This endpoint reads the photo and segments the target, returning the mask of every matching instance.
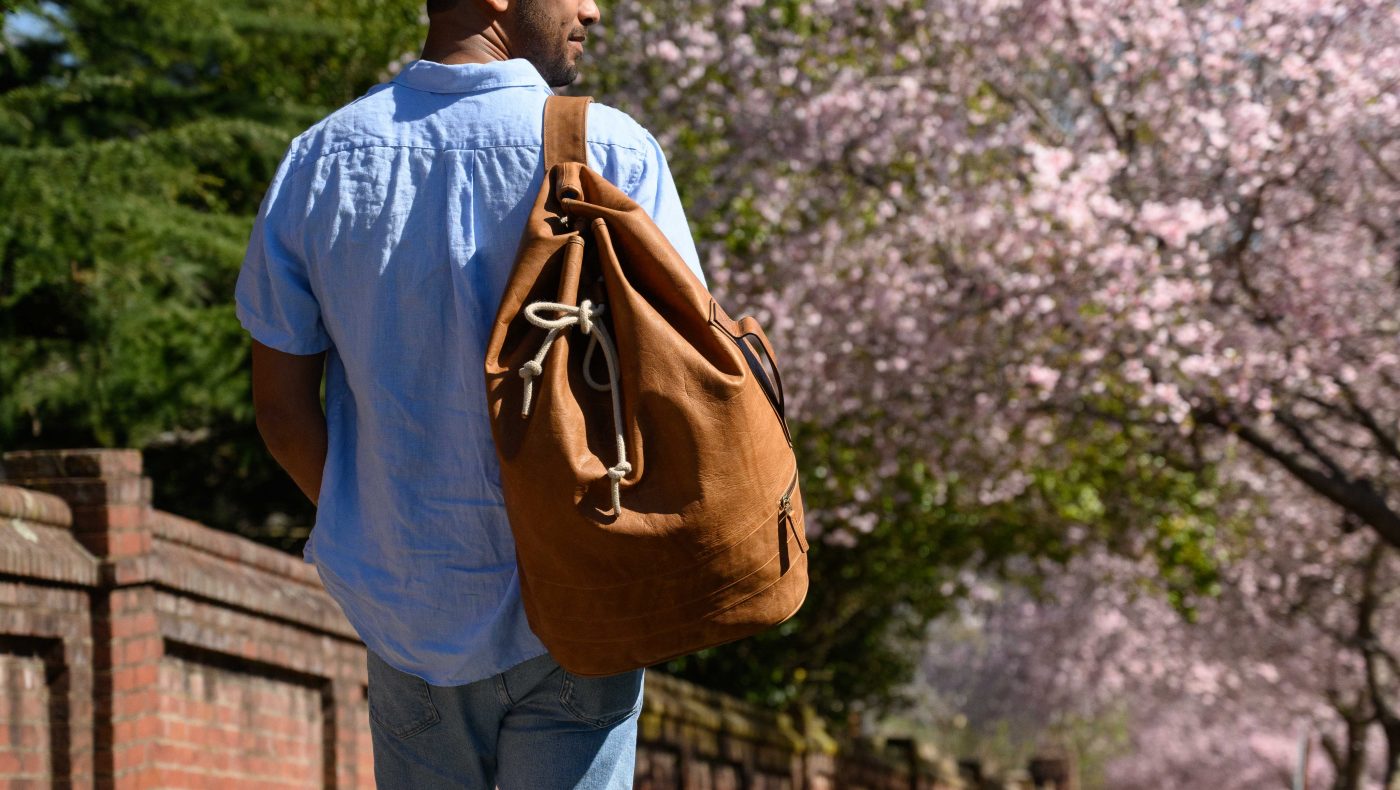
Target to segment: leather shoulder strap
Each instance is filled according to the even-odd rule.
[[[578,162],[587,166],[586,129],[588,104],[594,99],[588,96],[572,96],[552,95],[545,99],[543,127],[543,151],[544,167],[546,174],[556,164],[564,162]]]

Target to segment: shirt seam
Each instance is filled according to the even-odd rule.
[[[447,147],[395,144],[353,144],[331,150],[322,151],[314,156],[297,162],[289,168],[284,179],[293,175],[303,168],[329,156],[363,149],[401,149],[439,151],[483,151],[499,149],[524,147],[537,148],[542,143],[530,142],[520,142],[475,146]],[[589,143],[626,150],[639,154],[645,154],[642,149],[620,143],[588,140]],[[640,174],[639,168],[638,178],[633,180],[639,180]]]
[[[629,184],[624,191],[630,197],[636,194],[636,188],[640,183],[641,177],[646,167],[646,161],[644,157],[639,159],[635,171],[635,175],[629,180]]]
[[[394,86],[408,90],[420,92],[420,94],[432,94],[441,97],[456,97],[456,95],[485,94],[487,92],[504,90],[504,88],[539,88],[543,86],[535,83],[507,83],[499,85],[482,85],[464,90],[460,88],[453,88],[436,91],[431,88],[422,88],[395,80]],[[551,95],[555,91],[549,91]]]
[[[552,93],[554,92],[539,82],[526,81],[502,83],[490,83],[473,86],[469,88],[457,88],[438,90],[414,85],[396,78],[390,81],[394,84],[411,90],[442,95],[451,94],[464,94],[481,92],[503,88],[516,87],[544,88]]]

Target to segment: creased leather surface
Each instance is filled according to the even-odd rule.
[[[639,204],[583,163],[587,97],[553,97],[546,100],[544,157],[550,168],[531,212],[486,352],[485,378],[506,506],[516,543],[524,606],[530,626],[562,666],[579,675],[611,675],[758,633],[791,617],[805,600],[807,587],[806,540],[794,454],[779,412],[738,345],[746,332],[773,353],[756,320],[730,320]],[[611,394],[588,387],[581,368],[589,338],[576,326],[560,334],[542,364],[529,417],[520,416],[525,384],[517,371],[538,352],[547,332],[524,319],[524,306],[540,300],[576,305],[582,298],[606,306],[598,318],[616,342],[624,429],[631,471],[621,481],[622,513],[613,513],[607,468],[617,462]],[[594,380],[608,380],[601,351],[592,359]]]

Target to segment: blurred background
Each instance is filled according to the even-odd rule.
[[[1083,788],[1379,788],[1400,785],[1400,7],[1391,0],[606,0],[572,92],[624,109],[655,134],[668,156],[715,294],[731,314],[755,314],[777,347],[803,474],[812,587],[800,614],[767,633],[672,661],[660,670],[778,711],[799,702],[867,734],[913,735],[992,766],[1020,765],[1048,743],[1072,753]],[[140,448],[158,507],[299,556],[315,512],[263,447],[252,420],[247,337],[233,315],[233,286],[261,196],[292,136],[415,59],[426,26],[420,3],[403,0],[84,0],[4,3],[0,60],[0,449]]]

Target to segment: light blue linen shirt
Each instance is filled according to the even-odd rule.
[[[553,91],[528,60],[514,59],[488,64],[443,64],[419,59],[293,139],[260,206],[236,286],[236,316],[254,339],[275,349],[304,356],[327,350],[326,407],[329,445],[315,524],[304,553],[367,646],[392,665],[436,685],[458,685],[484,679],[547,651],[523,615],[513,538],[503,502],[484,384],[484,351],[526,219],[543,180],[541,153],[543,102]],[[654,137],[626,113],[594,101],[588,112],[588,165],[625,191],[649,213],[703,283],[698,256],[665,156]]]

